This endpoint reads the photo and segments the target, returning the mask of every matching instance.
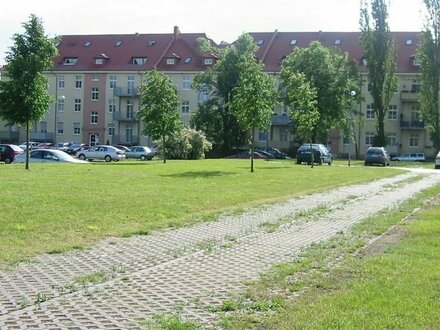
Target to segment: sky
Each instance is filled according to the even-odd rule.
[[[30,15],[34,14],[42,19],[46,34],[50,37],[70,34],[119,34],[146,33],[173,33],[173,26],[178,26],[182,33],[204,33],[218,43],[222,41],[232,42],[244,32],[272,32],[276,30],[281,32],[314,31],[339,32],[348,31],[359,31],[359,20],[360,0],[183,0],[79,0],[65,1],[43,0],[13,0],[2,2],[0,8],[0,65],[5,64],[6,52],[12,44],[12,36],[16,33],[24,33],[22,23],[28,21]],[[389,0],[389,26],[392,31],[419,31],[423,28],[424,17],[423,12],[424,8],[423,0]]]

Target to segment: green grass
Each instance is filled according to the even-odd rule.
[[[75,248],[80,249],[106,236],[128,236],[136,234],[147,234],[156,229],[181,226],[198,221],[214,219],[220,212],[233,212],[244,208],[282,200],[296,196],[330,189],[339,186],[369,181],[386,176],[394,175],[401,172],[389,168],[354,166],[338,166],[341,162],[331,166],[315,166],[297,165],[292,161],[255,161],[255,173],[250,173],[249,160],[205,160],[201,161],[168,161],[165,165],[160,161],[142,162],[96,163],[87,165],[31,164],[31,170],[25,171],[23,163],[0,166],[0,204],[2,211],[0,219],[0,263],[21,261],[41,252],[58,253]]]
[[[224,326],[228,329],[426,329],[438,329],[440,322],[440,276],[440,256],[438,252],[440,247],[440,209],[438,205],[440,193],[440,184],[394,210],[387,212],[363,222],[355,227],[352,235],[339,235],[330,241],[315,245],[306,250],[298,261],[279,265],[275,267],[260,280],[250,285],[246,294],[237,300],[255,303],[259,301],[264,302],[277,297],[285,302],[271,314],[248,313],[244,307],[237,315],[224,318]],[[360,255],[354,253],[371,238],[384,232],[419,207],[423,207],[410,220],[401,224],[398,239],[391,240],[387,243],[374,243],[382,249]]]

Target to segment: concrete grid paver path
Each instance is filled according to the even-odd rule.
[[[179,313],[186,319],[196,321],[208,328],[217,328],[218,316],[206,307],[220,304],[233,293],[241,292],[244,288],[244,281],[258,278],[260,273],[266,271],[274,264],[294,259],[301,250],[313,243],[325,240],[380,211],[398,204],[412,197],[420,191],[440,182],[440,175],[433,171],[411,172],[361,185],[348,186],[324,193],[310,195],[246,212],[241,215],[225,215],[216,221],[199,224],[185,228],[156,232],[151,235],[128,238],[109,238],[86,251],[54,255],[40,255],[30,263],[19,265],[12,269],[0,269],[0,329],[125,329],[138,328],[140,320],[151,319],[154,315]],[[102,283],[80,287],[74,282],[77,277],[98,272],[108,275],[107,280]],[[303,215],[318,208],[321,212],[319,219],[307,220]],[[276,224],[276,230],[265,230],[266,224]],[[414,181],[414,176],[422,176]]]

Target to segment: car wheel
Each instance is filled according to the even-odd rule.
[[[112,161],[112,157],[110,155],[106,155],[104,159],[106,162],[111,162]]]
[[[4,162],[6,163],[4,164],[8,164],[12,163],[12,159],[10,158],[5,158]]]
[[[145,155],[141,155],[140,158],[141,161],[145,161],[146,160],[146,156]]]
[[[86,160],[86,158],[84,154],[81,154],[77,157],[81,160]]]

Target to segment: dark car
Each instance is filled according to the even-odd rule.
[[[225,158],[232,159],[250,159],[250,152],[248,151],[242,151],[242,152],[229,156],[228,156]],[[253,153],[253,158],[256,159],[268,159],[266,156],[259,152],[255,151]]]
[[[10,144],[0,144],[0,161],[4,162],[7,164],[14,162],[15,158],[18,154],[24,153],[23,149],[16,145]]]
[[[279,150],[279,149],[271,147],[255,147],[254,150],[258,152],[259,152],[263,151],[272,155],[274,157],[272,158],[280,159],[284,159],[288,158],[286,154]]]
[[[86,145],[82,143],[74,143],[72,144],[64,150],[64,151],[70,155],[76,155],[77,152],[81,150],[82,150],[82,148],[86,147]]]
[[[311,150],[313,150],[313,163],[322,164],[326,163],[331,166],[333,159],[333,157],[329,150],[322,144],[313,144],[307,143],[300,146],[297,151],[296,160],[297,164],[305,163],[310,164],[312,163],[312,154]]]
[[[383,166],[387,166],[390,165],[390,157],[388,153],[385,148],[381,147],[371,147],[367,149],[364,162],[365,166],[369,165],[378,164]]]

